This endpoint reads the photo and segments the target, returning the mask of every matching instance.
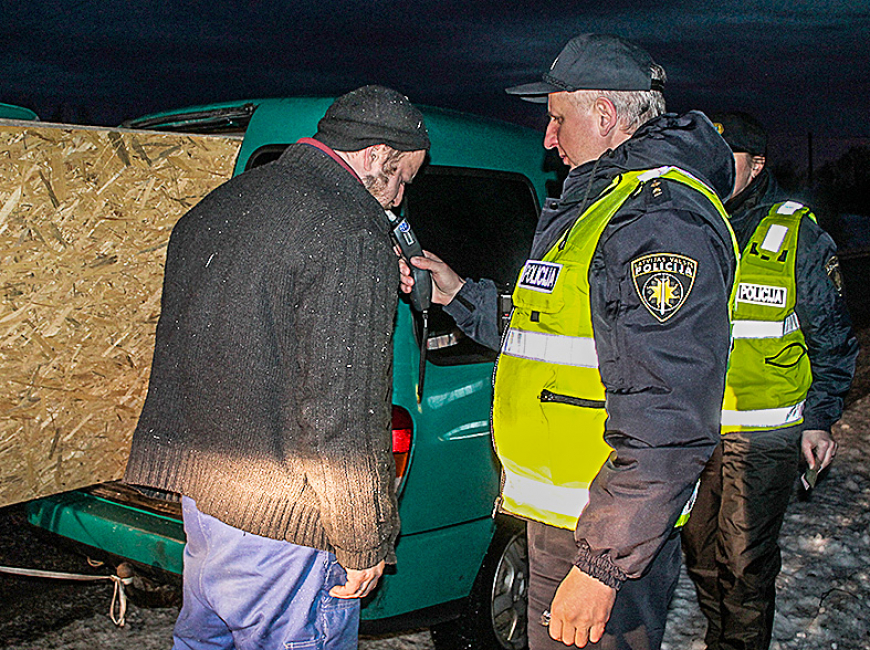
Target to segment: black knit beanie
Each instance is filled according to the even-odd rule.
[[[430,142],[422,114],[407,98],[396,91],[382,86],[369,85],[350,92],[336,99],[319,122],[315,139],[338,151],[358,151],[372,145],[384,144],[399,151],[429,150]]]

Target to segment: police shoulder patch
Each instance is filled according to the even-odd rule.
[[[685,303],[693,287],[698,267],[697,261],[684,255],[673,253],[653,253],[638,257],[631,262],[631,276],[638,296],[642,304],[658,321],[663,323],[675,315]]]

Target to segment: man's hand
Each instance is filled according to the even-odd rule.
[[[433,283],[433,290],[432,301],[437,304],[448,305],[466,282],[450,267],[434,254],[424,250],[425,257],[414,256],[410,261],[416,267],[430,271]],[[401,278],[401,288],[403,292],[410,293],[414,281],[407,263],[400,258],[399,263]]]
[[[360,570],[350,569],[346,569],[347,577],[346,584],[333,587],[329,592],[331,596],[338,598],[362,598],[369,594],[376,586],[385,568],[385,561],[381,561],[378,565],[367,569]]]
[[[549,625],[549,633],[552,638],[567,645],[575,645],[582,648],[589,642],[598,642],[602,636],[616,597],[616,590],[583,572],[575,566],[570,571],[557,590],[551,608],[551,617]]]
[[[810,469],[817,469],[820,471],[829,465],[836,454],[838,446],[828,431],[820,430],[805,430],[802,435],[802,442],[801,444],[802,452],[808,464]]]

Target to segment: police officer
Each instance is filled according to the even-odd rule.
[[[494,443],[505,474],[498,509],[527,521],[530,560],[529,641],[532,650],[570,645],[615,648],[659,648],[680,562],[678,526],[702,469],[716,445],[729,344],[729,302],[736,263],[736,249],[719,196],[726,196],[734,183],[730,151],[705,116],[664,114],[664,72],[643,49],[616,36],[584,33],[571,40],[540,81],[507,89],[525,99],[548,104],[549,122],[543,142],[570,168],[560,199],[546,201],[531,251],[513,294],[514,310],[503,343],[499,342],[496,286],[489,280],[464,280],[432,253],[411,263],[433,272],[434,297],[472,338],[501,350],[496,370],[493,421]],[[403,267],[405,289],[414,282]]]
[[[736,180],[732,195],[725,205],[742,252],[733,326],[734,343],[722,416],[722,439],[703,474],[698,499],[682,537],[688,570],[697,590],[700,606],[708,622],[706,641],[708,649],[766,649],[770,646],[775,606],[775,580],[782,566],[777,539],[798,471],[801,451],[810,471],[810,479],[833,460],[837,447],[830,428],[841,416],[844,398],[853,376],[858,347],[845,306],[834,242],[818,225],[812,212],[798,201],[789,200],[765,165],[767,137],[759,122],[745,112],[714,115],[713,121],[734,153]]]

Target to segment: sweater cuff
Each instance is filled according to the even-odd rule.
[[[384,559],[386,564],[396,565],[396,556],[394,547],[391,543],[388,547],[381,547],[367,551],[349,551],[339,548],[334,548],[333,551],[337,561],[344,569],[364,570],[375,566]]]
[[[593,555],[589,545],[582,539],[578,544],[578,551],[574,563],[578,569],[608,586],[618,591],[627,579],[626,574],[614,564],[608,555]]]

